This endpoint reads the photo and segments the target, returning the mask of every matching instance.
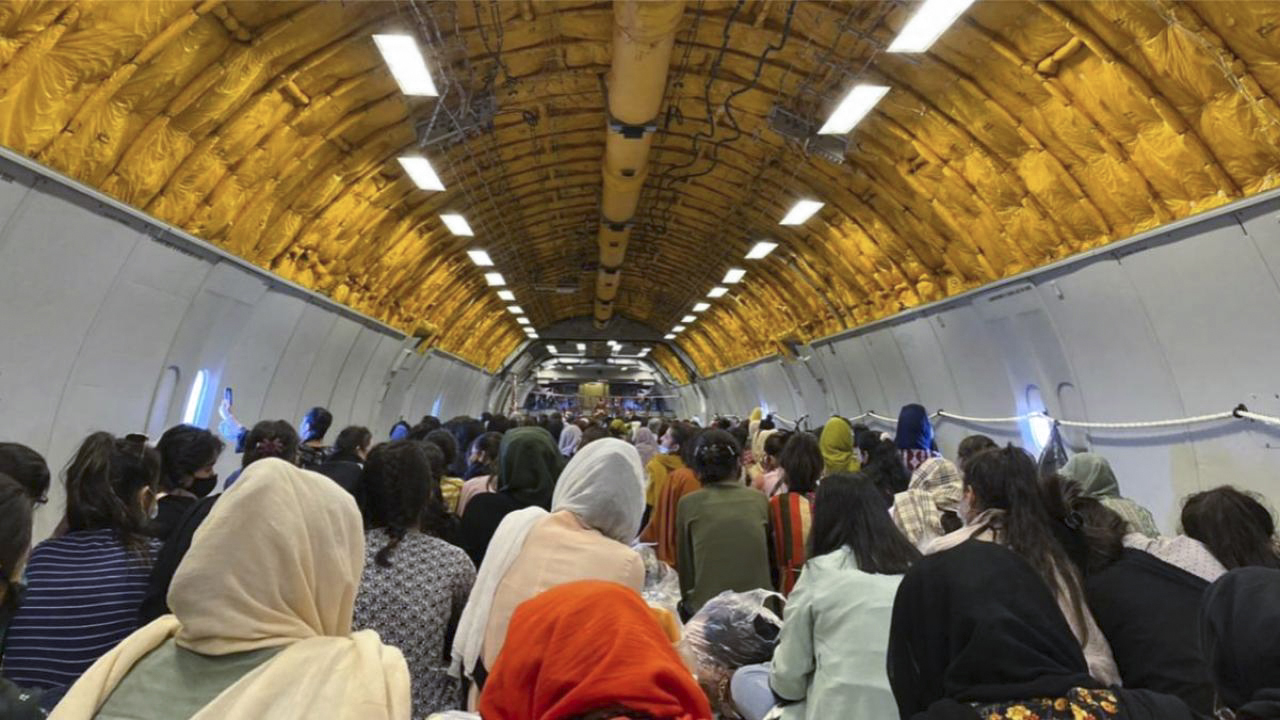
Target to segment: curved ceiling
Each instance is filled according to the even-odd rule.
[[[735,265],[748,274],[675,340],[703,374],[775,353],[783,340],[810,340],[990,282],[1280,184],[1280,4],[1243,1],[979,2],[924,55],[880,53],[913,10],[904,2],[689,2],[679,28],[638,218],[626,256],[616,312],[665,333]],[[610,65],[613,7],[604,2],[8,2],[0,5],[0,142],[273,271],[410,332],[435,333],[438,346],[487,367],[496,368],[525,335],[463,250],[486,248],[536,328],[592,313],[605,123],[603,77]],[[814,129],[858,78],[893,88],[831,158],[773,129],[772,112]],[[405,98],[389,75],[369,36],[388,31],[415,32],[442,91],[441,98]],[[448,189],[434,194],[415,188],[395,160],[420,142]],[[789,205],[806,196],[827,205],[802,227],[778,226]],[[437,216],[449,209],[464,213],[476,231],[475,241],[450,235]],[[764,261],[742,260],[752,244],[769,237],[781,246]],[[653,358],[685,378],[676,355],[664,349]]]

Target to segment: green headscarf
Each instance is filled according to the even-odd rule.
[[[1071,457],[1061,471],[1062,475],[1078,483],[1084,496],[1094,498],[1120,498],[1120,492],[1117,479],[1108,461],[1100,455],[1086,452],[1077,454]]]
[[[846,420],[834,415],[824,426],[819,443],[824,462],[824,477],[841,472],[857,472],[860,468],[860,464],[853,453],[854,443],[852,428]]]
[[[556,482],[565,464],[565,459],[559,451],[550,433],[542,427],[525,427],[508,431],[501,439],[497,491],[508,495],[525,507],[537,505],[549,510]]]

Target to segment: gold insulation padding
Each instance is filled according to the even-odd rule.
[[[599,77],[613,69],[611,89],[635,74],[615,64],[615,5],[587,1],[425,4],[453,44],[427,54],[438,79],[494,76],[495,128],[428,151],[449,190],[427,194],[411,185],[394,158],[417,147],[413,122],[429,117],[438,101],[403,97],[370,41],[370,34],[413,27],[399,4],[381,2],[44,2],[13,0],[0,4],[0,143],[259,265],[408,332],[426,322],[439,328],[435,346],[492,369],[525,338],[463,251],[476,245],[489,249],[536,325],[619,312],[665,333],[734,265],[749,272],[676,340],[701,373],[713,373],[775,352],[779,338],[811,340],[1000,279],[1280,185],[1280,4],[1245,0],[976,3],[925,55],[878,55],[868,72],[893,90],[852,133],[842,165],[808,154],[770,129],[773,106],[820,120],[848,88],[843,67],[858,67],[901,28],[911,8],[894,2],[798,3],[780,50],[788,3],[708,1],[684,8],[658,91],[626,118],[607,111]],[[631,123],[659,120],[662,130],[643,143],[623,143],[610,167],[626,171],[646,157],[633,229],[596,238],[609,114]],[[598,254],[605,268],[625,267],[626,281],[611,305],[596,302],[597,269],[583,264]],[[821,199],[827,206],[804,226],[783,228],[776,223],[800,196]],[[446,208],[462,211],[479,234],[473,243],[450,235],[437,218]],[[741,259],[763,237],[781,246],[762,262]],[[578,286],[561,296],[534,287]]]

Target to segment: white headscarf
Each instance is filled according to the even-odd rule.
[[[560,476],[553,495],[551,512],[569,511],[578,517],[584,524],[621,543],[629,544],[638,534],[644,509],[644,469],[634,447],[622,440],[606,438],[590,443],[570,461]],[[450,672],[455,677],[471,677],[483,652],[484,638],[497,588],[519,555],[530,531],[548,512],[534,506],[508,514],[494,534],[459,622],[454,642]]]
[[[282,646],[283,650],[230,686],[192,717],[199,720],[237,718],[407,718],[411,712],[409,671],[400,650],[382,644],[374,631],[351,632],[354,600],[364,565],[364,538],[361,516],[351,495],[324,476],[303,470],[279,459],[271,458],[255,461],[220,499],[198,531],[173,580],[167,600],[173,612],[138,630],[95,663],[74,685],[52,715],[55,720],[86,720],[92,717],[138,661],[172,637],[181,648],[216,656]]]
[[[582,437],[582,429],[575,423],[569,423],[564,426],[560,436],[558,445],[560,453],[566,457],[572,457],[577,450]]]

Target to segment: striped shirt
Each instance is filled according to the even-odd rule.
[[[124,547],[112,530],[77,531],[41,543],[32,551],[27,570],[28,586],[20,608],[9,626],[3,661],[4,676],[22,686],[45,688],[69,686],[100,657],[138,628],[138,611],[147,586],[151,563],[160,544],[150,539],[145,560]]]

